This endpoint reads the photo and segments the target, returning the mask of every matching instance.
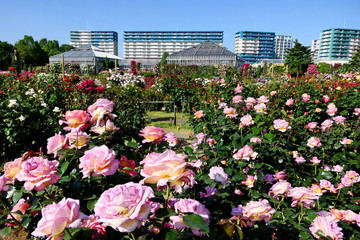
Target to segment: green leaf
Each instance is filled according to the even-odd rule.
[[[5,227],[5,229],[4,227],[0,233],[0,236],[3,237],[8,236],[6,235],[10,234],[11,230],[11,227]]]
[[[317,177],[320,177],[321,180],[321,176],[328,180],[334,179],[333,178],[333,174],[329,171],[325,171],[320,174],[322,175]]]
[[[71,162],[66,161],[62,163],[58,169],[60,174],[60,177],[64,174],[68,167],[70,163]]]
[[[23,194],[21,190],[16,190],[13,195],[12,198],[14,202],[18,202],[19,201]]]
[[[166,208],[160,208],[155,212],[155,216],[158,218],[161,218],[168,217],[176,215],[176,212],[173,210],[168,208],[164,209]]]
[[[199,229],[206,233],[207,235],[210,231],[210,230],[208,226],[202,217],[196,214],[190,214],[192,215],[184,216],[183,219],[184,224],[190,228],[195,229]]]
[[[136,140],[132,138],[131,141],[125,140],[124,142],[125,146],[135,149],[136,149],[140,146],[139,145],[136,141]]]
[[[268,134],[265,134],[265,136],[268,140],[272,140],[274,138],[274,134],[270,133],[266,133]]]
[[[94,208],[94,206],[98,200],[99,199],[93,199],[95,200],[91,200],[87,202],[87,207],[91,212]]]
[[[177,240],[177,231],[176,229],[172,229],[170,230],[166,233],[165,240]]]
[[[345,206],[347,207],[347,208],[353,211],[359,211],[360,210],[360,206],[359,205],[349,204]]]

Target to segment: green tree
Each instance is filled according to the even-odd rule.
[[[308,66],[312,61],[312,57],[310,47],[303,46],[300,42],[299,44],[297,38],[294,43],[294,47],[286,50],[287,56],[286,55],[285,63],[288,67],[288,72],[292,75],[297,75],[295,76],[303,75],[306,71]]]
[[[321,73],[325,74],[330,73],[331,69],[331,65],[323,62],[321,62],[317,64],[317,68],[316,68],[319,73]]]
[[[61,53],[69,51],[74,48],[74,47],[68,44],[62,44],[60,47],[60,49]]]
[[[359,47],[354,54],[351,59],[349,63],[351,68],[354,70],[352,71],[360,71],[360,47]]]
[[[49,61],[47,53],[43,50],[39,42],[35,41],[34,40],[32,36],[25,35],[23,39],[21,39],[15,43],[14,47],[16,48],[19,54],[19,59],[23,64],[23,65],[27,66],[31,64],[33,66],[45,65]]]
[[[0,70],[7,70],[11,65],[12,60],[12,56],[14,53],[14,49],[13,45],[8,43],[4,41],[0,41]]]
[[[164,52],[162,56],[162,58],[160,62],[159,61],[159,66],[163,66],[163,65],[167,64],[167,60],[166,60],[169,54],[168,52]]]

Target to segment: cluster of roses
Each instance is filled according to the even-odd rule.
[[[78,85],[77,86],[80,92],[83,92],[87,94],[90,93],[99,93],[105,90],[105,88],[104,86],[100,86],[100,87],[96,85],[94,81],[91,79],[87,79],[89,80],[85,80]]]
[[[144,138],[143,143],[150,143],[159,144],[163,141],[169,142],[168,143],[171,148],[172,147],[176,146],[179,142],[179,139],[175,137],[175,134],[171,132],[165,134],[164,130],[160,128],[152,126],[146,126],[145,128],[141,130],[139,136],[145,137]]]

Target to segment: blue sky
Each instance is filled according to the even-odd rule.
[[[310,47],[312,39],[318,39],[321,31],[325,29],[341,27],[360,29],[360,0],[253,0],[216,0],[183,0],[179,1],[171,0],[105,0],[101,1],[87,0],[0,0],[1,13],[0,18],[0,41],[6,41],[13,44],[25,35],[32,35],[36,41],[45,38],[52,40],[58,40],[60,44],[70,43],[70,30],[97,30],[116,31],[119,35],[119,55],[122,56],[122,49],[123,31],[224,31],[224,44],[229,50],[234,51],[235,33],[239,31],[267,31],[285,35],[291,35],[305,45]]]

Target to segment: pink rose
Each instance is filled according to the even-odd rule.
[[[311,122],[306,125],[310,132],[311,130],[312,132],[317,128],[317,124],[319,123],[316,122]]]
[[[222,167],[213,166],[210,170],[209,175],[210,179],[215,180],[213,181],[222,183],[224,189],[226,183],[231,183],[227,180],[228,178],[228,176],[224,171]]]
[[[143,136],[145,139],[141,142],[145,143],[148,142],[152,142],[156,144],[159,144],[163,139],[165,134],[163,129],[157,127],[151,126],[146,126],[142,131],[141,129],[139,136]]]
[[[195,115],[194,118],[198,119],[204,117],[205,115],[203,111],[204,110],[198,110],[200,111],[196,111],[194,115]]]
[[[344,125],[344,124],[346,120],[346,118],[342,116],[339,116],[331,118],[334,120],[336,124],[339,124]]]
[[[239,85],[234,89],[235,94],[236,93],[241,93],[243,89],[243,87]]]
[[[168,183],[174,188],[177,192],[182,193],[182,185],[183,183],[193,186],[195,173],[187,168],[188,163],[184,160],[188,157],[180,154],[176,154],[173,150],[167,150],[163,153],[154,153],[147,155],[145,159],[139,163],[144,165],[140,174],[145,178],[139,183],[157,184],[158,190],[166,187]]]
[[[248,114],[244,116],[239,120],[241,121],[240,126],[241,127],[246,126],[250,126],[254,124],[254,122],[251,115]]]
[[[262,142],[260,138],[256,137],[254,137],[250,139],[250,142],[254,143],[261,144],[261,142]]]
[[[360,108],[355,108],[354,111],[354,113],[353,113],[355,116],[359,116],[360,114]]]
[[[260,96],[257,100],[258,103],[261,104],[265,104],[269,102],[269,100],[267,96],[261,95],[263,96]]]
[[[268,194],[269,196],[273,196],[279,199],[279,196],[287,196],[287,194],[290,190],[292,188],[290,183],[286,181],[280,181],[272,186]]]
[[[80,110],[74,110],[72,111],[67,111],[64,116],[66,120],[67,121],[59,120],[59,124],[61,125],[64,123],[68,125],[68,126],[63,129],[69,131],[70,131],[73,129],[77,131],[81,131],[90,125],[86,123],[90,120],[89,114],[86,113],[86,111]]]
[[[300,156],[296,156],[295,158],[295,162],[298,163],[305,163],[306,161],[306,159],[305,158]]]
[[[343,210],[333,209],[329,209],[330,212],[335,216],[336,220],[344,221],[345,222],[350,224],[352,223],[356,223],[356,219],[358,215],[359,214],[357,214],[350,210]]]
[[[97,232],[92,235],[91,238],[92,239],[107,239],[106,226],[107,225],[98,221],[100,218],[99,216],[91,215],[87,218],[89,219],[84,220],[81,227],[88,228],[93,230],[97,230]]]
[[[183,214],[181,213],[194,213],[202,217],[205,222],[209,225],[210,223],[210,213],[208,209],[206,209],[204,205],[197,201],[192,199],[181,199],[175,203],[174,206],[175,211],[180,214],[177,216],[171,216],[170,219],[174,228],[180,230],[187,228],[187,227],[183,222],[182,218]],[[204,235],[200,232],[200,229],[191,229],[194,234],[198,236]]]
[[[343,145],[348,145],[352,144],[353,140],[349,139],[345,137],[346,138],[344,138],[339,142]]]
[[[32,157],[22,163],[22,167],[17,176],[17,180],[25,182],[24,187],[28,192],[34,189],[37,191],[42,191],[48,186],[57,182],[61,178],[57,174],[56,170],[59,164],[57,160],[51,161],[42,157]]]
[[[310,161],[312,163],[316,165],[317,164],[321,163],[321,159],[320,161],[317,157],[313,157]]]
[[[267,223],[272,219],[272,215],[276,212],[270,205],[267,199],[259,199],[259,201],[251,201],[247,203],[245,207],[243,207],[243,216],[247,218],[251,221],[248,225],[250,227],[255,225],[255,222],[259,221],[263,221]]]
[[[282,171],[278,171],[280,172],[275,173],[274,177],[276,177],[274,178],[280,181],[281,180],[285,180],[286,179],[288,175],[284,172]]]
[[[332,171],[339,173],[343,172],[343,167],[339,165],[335,165],[334,167],[333,165]]]
[[[316,113],[320,113],[322,110],[323,109],[317,108],[315,110]]]
[[[237,95],[232,98],[232,102],[235,104],[241,104],[243,101],[243,97],[239,95]]]
[[[309,228],[313,236],[318,239],[323,238],[315,233],[319,232],[324,233],[322,234],[326,236],[329,237],[334,240],[338,240],[343,239],[343,233],[341,232],[342,228],[341,229],[338,225],[339,220],[335,220],[335,215],[332,214],[327,212],[322,211],[318,213],[321,216],[316,217],[312,222]]]
[[[168,142],[170,147],[172,147],[176,146],[179,142],[178,138],[176,138],[174,133],[170,132],[166,134],[165,137],[165,141],[167,141]]]
[[[19,215],[15,214],[18,210],[19,211],[23,214],[25,214],[26,210],[29,208],[29,204],[24,200],[26,199],[21,198],[16,204],[11,211],[11,215],[10,213],[7,217],[7,219],[15,219],[19,222],[21,222],[22,218]],[[15,224],[10,223],[6,223],[7,226],[13,226],[18,225],[17,223]]]
[[[287,100],[286,105],[288,106],[292,106],[294,104],[294,100],[295,99],[291,98]]]
[[[310,95],[306,93],[302,94],[302,100],[303,102],[307,102],[310,101]]]
[[[330,100],[330,98],[326,95],[325,94],[322,98],[322,100],[326,103],[328,103]]]
[[[321,125],[321,130],[324,132],[329,131],[332,126],[333,121],[328,119],[329,120],[325,120]]]
[[[66,228],[80,228],[82,219],[87,218],[84,214],[80,212],[80,205],[79,200],[76,200],[69,198],[68,199],[64,198],[59,203],[55,203],[48,205],[41,210],[42,217],[38,223],[36,228],[32,235],[36,237],[41,237],[45,236],[54,239],[62,239],[63,233]]]
[[[215,139],[211,138],[209,138],[205,141],[211,146],[214,145],[216,143]]]
[[[98,99],[93,105],[89,106],[87,110],[90,115],[92,116],[91,121],[91,123],[97,126],[102,126],[105,124],[106,118],[113,119],[117,116],[111,113],[113,110],[114,104],[113,102],[106,99]]]
[[[307,146],[311,148],[318,147],[322,146],[321,145],[320,139],[315,137],[312,137],[309,139],[308,140]]]
[[[323,189],[329,190],[334,188],[334,187],[331,183],[330,181],[322,179],[321,181],[320,179],[320,187]]]
[[[95,147],[85,152],[83,156],[79,159],[80,163],[79,168],[83,170],[80,171],[83,173],[83,178],[89,177],[92,172],[92,176],[97,177],[101,175],[105,176],[112,175],[115,173],[118,167],[119,163],[117,159],[115,159],[115,151],[111,149],[104,145]]]
[[[205,134],[201,132],[202,133],[197,134],[196,136],[198,144],[201,144],[205,138],[206,136],[206,134]]]
[[[237,160],[244,160],[249,161],[251,157],[254,161],[258,155],[258,153],[253,151],[253,146],[251,146],[245,145],[244,147],[240,149],[237,153],[233,155],[233,158]]]
[[[234,118],[239,115],[237,114],[236,109],[232,108],[230,108],[226,107],[225,109],[224,107],[224,111],[223,111],[226,116],[226,117],[230,118]]]
[[[13,161],[7,162],[6,162],[4,166],[4,175],[7,179],[8,177],[8,182],[14,184],[17,177],[16,177],[19,171],[21,170],[23,161],[22,162],[22,158],[18,158]]]
[[[257,179],[257,178],[256,174],[255,176],[247,175],[247,179],[245,181],[241,181],[243,182],[241,183],[249,188],[253,188],[254,184],[254,183]]]
[[[277,93],[277,91],[271,91],[270,94],[271,96],[275,96]]]
[[[312,189],[310,188],[300,187],[296,187],[291,189],[290,189],[288,193],[288,197],[292,197],[292,201],[293,201],[291,205],[292,207],[296,207],[298,204],[302,203],[303,205],[303,207],[307,208],[314,207],[316,203],[315,204],[315,200],[319,199],[319,197],[323,194],[319,193],[314,193]]]
[[[337,108],[335,107],[331,108],[327,108],[329,109],[325,112],[330,116],[334,116],[336,114],[337,110]]]
[[[103,134],[108,131],[115,131],[119,130],[119,128],[115,126],[115,124],[108,119],[103,125],[96,125],[91,127],[91,131],[95,133],[100,134],[100,135]]]
[[[54,136],[47,139],[47,153],[50,154],[54,154],[54,157],[58,156],[57,155],[57,151],[61,150],[61,149],[69,147],[67,145],[67,138],[59,132],[59,133]]]
[[[254,111],[255,109],[256,113],[262,113],[267,114],[267,108],[265,104],[264,103],[260,103],[254,106]]]
[[[149,187],[137,183],[129,182],[128,183],[111,188],[102,193],[94,208],[95,215],[99,217],[98,221],[103,223],[121,232],[131,232],[140,227],[147,219],[153,208],[158,207],[158,203],[152,206],[152,202],[148,199],[154,197],[153,190]]]
[[[287,130],[291,129],[290,125],[288,124],[290,123],[285,120],[280,119],[276,119],[275,121],[274,119],[273,125],[274,123],[274,128],[282,132],[286,132]]]
[[[249,110],[250,109],[253,108],[256,103],[257,102],[255,98],[251,97],[249,97],[245,100],[246,106]]]
[[[75,148],[80,149],[88,145],[88,143],[91,137],[91,135],[87,134],[86,133],[81,131],[80,132],[76,132],[72,131],[70,133],[66,134],[66,136],[68,140],[69,148]]]
[[[4,176],[0,176],[0,192],[5,191],[7,191],[11,188],[7,185],[8,181],[7,183],[8,178],[7,178],[3,175]]]

